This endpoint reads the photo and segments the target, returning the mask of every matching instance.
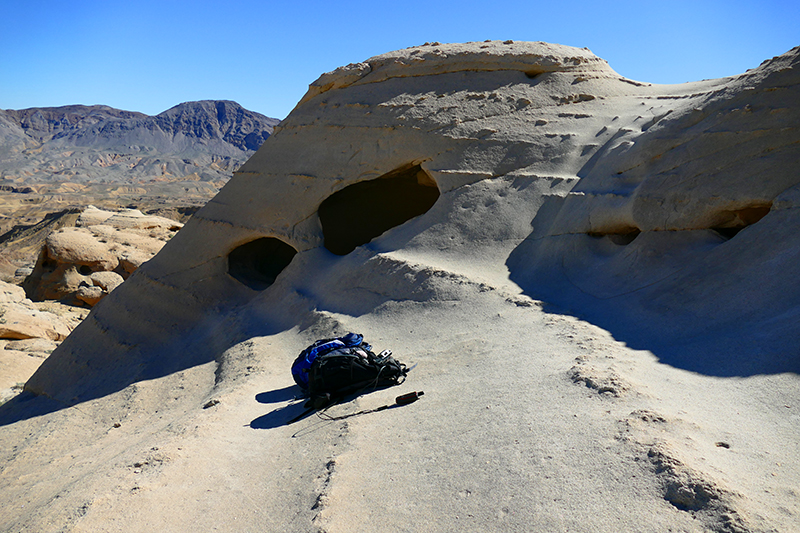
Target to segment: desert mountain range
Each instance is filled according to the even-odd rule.
[[[108,208],[131,207],[146,209],[203,205],[259,147],[279,121],[248,110],[231,101],[199,101],[183,103],[155,116],[100,106],[77,105],[53,108],[35,108],[19,110],[0,110],[0,203],[5,220],[0,228],[6,230],[20,220],[34,223],[42,218],[44,212],[89,205]]]
[[[0,408],[0,528],[4,531],[406,531],[755,532],[796,531],[800,518],[800,305],[800,172],[800,46],[735,77],[661,86],[624,78],[589,50],[539,42],[489,41],[463,44],[430,43],[377,56],[322,75],[262,146],[156,255],[107,296],[43,363],[17,396]],[[398,360],[414,367],[403,386],[370,392],[289,426],[304,404],[288,370],[295,356],[313,340],[359,331],[377,350],[391,349]],[[374,411],[413,389],[426,394],[412,405]]]

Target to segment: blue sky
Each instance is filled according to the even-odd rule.
[[[462,42],[489,39],[543,41],[591,49],[625,77],[653,83],[678,83],[738,74],[800,44],[800,0],[716,1],[551,1],[421,1],[281,2],[246,0],[211,1],[93,0],[0,0],[0,110],[77,104],[100,104],[154,115],[182,102],[206,99],[231,99],[256,112],[283,119],[320,74],[382,53],[431,41]]]

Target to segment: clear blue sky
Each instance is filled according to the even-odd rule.
[[[431,41],[462,42],[489,39],[543,41],[591,49],[625,77],[653,83],[678,83],[738,74],[800,44],[800,0],[650,1],[471,1],[316,1],[275,2],[267,0],[125,0],[0,0],[0,110],[75,104],[103,104],[154,115],[182,102],[205,99],[231,99],[256,112],[283,119],[320,74],[382,53]]]

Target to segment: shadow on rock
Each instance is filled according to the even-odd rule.
[[[800,336],[800,286],[784,281],[800,278],[800,263],[794,250],[800,249],[790,228],[797,225],[792,212],[773,213],[730,238],[709,229],[676,231],[653,231],[625,235],[561,234],[551,229],[541,230],[548,222],[534,219],[532,225],[539,228],[512,252],[506,262],[511,278],[528,296],[547,302],[544,309],[551,313],[572,315],[603,328],[631,348],[651,351],[664,364],[708,375],[726,377],[791,372],[800,373],[800,361],[794,341]],[[546,205],[539,213],[547,213]]]
[[[276,409],[251,421],[249,425],[252,429],[271,429],[285,425],[297,418],[307,410],[304,406],[304,402],[297,402]],[[312,413],[309,410],[309,415]]]
[[[284,401],[288,401],[300,396],[302,392],[296,384],[285,388],[260,393],[256,395],[255,399],[260,403],[266,404],[283,402]]]
[[[0,426],[8,425],[18,421],[32,418],[44,415],[61,409],[67,406],[49,398],[42,396],[37,396],[28,392],[22,392],[5,403],[0,406]]]

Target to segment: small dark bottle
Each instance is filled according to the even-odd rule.
[[[423,391],[415,392],[417,391],[399,396],[396,399],[396,404],[401,406],[409,404],[414,402],[418,400],[424,393]]]

